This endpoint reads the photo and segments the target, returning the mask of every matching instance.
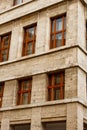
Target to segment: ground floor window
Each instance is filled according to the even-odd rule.
[[[44,126],[44,130],[66,130],[66,122],[64,121],[62,122],[55,122],[45,123]]]
[[[13,125],[11,126],[11,130],[30,130],[30,125],[28,124],[21,124],[19,125]]]
[[[87,124],[84,123],[84,130],[87,130]]]

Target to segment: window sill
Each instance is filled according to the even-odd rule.
[[[87,55],[87,51],[86,51],[78,45],[68,46],[64,45],[66,46],[62,46],[58,48],[49,49],[48,51],[42,53],[36,54],[36,53],[29,55],[20,57],[13,60],[9,60],[4,62],[0,62],[0,66],[1,66],[14,63],[16,62],[25,61],[25,60],[34,58],[39,57],[41,56],[50,54],[56,52],[70,49],[74,48],[78,48],[82,50],[85,55]]]
[[[45,101],[47,102],[33,104],[21,105],[10,107],[3,108],[5,107],[1,108],[0,107],[0,112],[3,111],[8,111],[17,110],[23,109],[27,109],[31,108],[29,109],[36,107],[43,107],[57,105],[65,104],[72,103],[77,103],[77,102],[81,104],[82,104],[87,107],[87,102],[84,100],[77,98],[73,98],[71,99],[65,99],[61,100],[49,101]]]

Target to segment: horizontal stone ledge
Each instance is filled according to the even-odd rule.
[[[33,104],[21,105],[10,107],[0,108],[0,112],[7,111],[21,110],[24,109],[31,109],[37,107],[44,107],[49,106],[62,105],[66,105],[72,103],[79,103],[83,105],[85,107],[87,107],[87,102],[86,102],[83,100],[79,98],[74,98],[70,99],[66,99],[53,101],[45,101],[47,102]]]
[[[35,0],[27,2],[15,7],[9,9],[4,11],[1,13],[0,14],[0,25],[1,25],[7,22],[17,19],[26,15],[28,15],[35,12],[39,11],[52,5],[54,5],[61,2],[65,1],[67,0],[54,0],[56,1],[52,0],[46,0],[44,3],[44,0]]]

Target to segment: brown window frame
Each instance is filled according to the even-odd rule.
[[[26,79],[22,79],[18,81],[19,88],[18,89],[18,94],[17,105],[23,105],[23,94],[26,93],[28,94],[28,100],[27,104],[30,104],[31,100],[31,95],[32,83],[32,78],[28,78]],[[30,82],[29,87],[29,89],[26,90],[22,88],[25,86],[23,86],[25,81],[29,81]],[[30,87],[31,87],[31,88],[30,88]]]
[[[0,104],[0,108],[2,105],[2,101],[4,88],[4,82],[2,82],[1,81],[0,86],[3,86],[1,87],[0,96],[1,99]]]
[[[24,28],[24,36],[23,45],[22,52],[22,56],[30,55],[35,53],[35,49],[36,37],[36,30],[37,24],[32,24],[34,25],[31,25],[27,27]],[[29,39],[28,34],[29,34],[27,30],[32,28],[33,28],[34,28],[34,34],[33,38]],[[28,44],[29,44],[32,43],[32,53],[28,54],[27,55],[28,48]]]
[[[3,62],[8,60],[9,54],[10,45],[11,37],[11,33],[6,33],[8,34],[1,35],[0,38],[0,62]],[[5,37],[7,37],[8,35],[9,41],[8,46],[6,46],[4,45],[4,41]],[[6,50],[7,50],[6,60],[3,60],[3,56],[2,55],[5,49]]]
[[[65,79],[65,75],[64,71],[62,71],[60,72],[52,73],[48,75],[48,83],[49,81],[48,85],[49,83],[48,88],[48,101],[57,100],[64,99],[64,85]],[[56,99],[55,94],[56,89],[59,89],[60,91],[60,95],[59,99]],[[55,84],[55,77],[58,77],[56,76],[60,76],[60,84]],[[51,85],[50,83],[51,80]]]
[[[18,5],[17,2],[17,0],[14,0],[13,2],[13,6]],[[24,0],[21,0],[22,2],[20,2],[23,3],[23,1]],[[20,4],[20,3],[19,3],[19,4]]]
[[[64,46],[66,41],[66,39],[64,39],[64,33],[66,33],[66,28],[64,29],[64,18],[66,18],[66,14],[63,14],[59,16],[54,18],[51,18],[51,27],[50,40],[50,49],[55,48],[57,48],[56,43],[56,34],[58,34],[62,33],[62,39],[61,46]],[[56,31],[56,21],[59,19],[62,18],[62,30]],[[52,24],[54,20],[54,32],[52,32]],[[52,36],[54,36],[54,43],[52,45]],[[65,25],[66,27],[66,23]],[[59,45],[59,47],[60,47],[60,46]]]

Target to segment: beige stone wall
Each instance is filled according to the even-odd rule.
[[[77,68],[68,68],[70,69],[66,69],[65,72],[65,98],[73,98],[77,97],[77,90],[78,92],[77,87],[77,77],[78,79],[77,72]]]
[[[23,58],[19,61],[11,63],[1,65],[0,68],[0,81],[4,81],[14,79],[16,78],[29,76],[42,73],[46,73],[52,71],[58,71],[56,70],[67,68],[72,67],[76,65],[76,49],[74,48],[70,48],[72,49],[67,49],[59,51],[53,51],[51,54],[50,52],[47,54],[42,55],[38,56],[32,55],[36,57],[27,56],[29,57],[26,56],[23,61]],[[8,74],[9,72],[9,76]]]
[[[85,38],[86,32],[85,26],[86,16],[87,13],[85,4],[82,4],[80,0],[45,0],[43,3],[43,0],[25,0],[23,4],[18,5],[12,8],[12,1],[8,0],[2,0],[0,5],[0,9],[6,12],[0,13],[0,35],[11,32],[11,41],[9,55],[9,60],[0,64],[0,82],[4,81],[5,83],[4,93],[3,97],[2,108],[0,108],[0,114],[1,130],[9,130],[11,124],[31,123],[31,130],[44,130],[42,123],[58,121],[66,121],[66,130],[83,130],[83,123],[84,119],[87,120],[87,114],[86,106],[87,108],[86,93],[86,84],[87,62],[86,42]],[[50,42],[50,36],[51,18],[59,15],[66,13],[66,18],[67,22],[66,27],[66,45],[58,48],[52,49],[49,48]],[[65,70],[65,77],[64,100],[47,101],[47,90],[48,80],[47,76],[49,72],[57,71],[59,70]],[[22,50],[24,30],[23,28],[29,25],[34,24],[32,23],[37,23],[37,32],[35,50],[35,54],[28,56],[22,57]],[[27,77],[32,75],[32,84],[31,103],[26,105],[21,105],[17,106],[17,102],[18,80],[20,78]]]
[[[2,12],[10,8],[13,4],[13,0],[0,0],[0,12]]]
[[[69,129],[72,130],[83,130],[83,107],[81,105],[72,103],[73,104],[68,104],[67,107],[67,125],[66,129],[69,130]]]

